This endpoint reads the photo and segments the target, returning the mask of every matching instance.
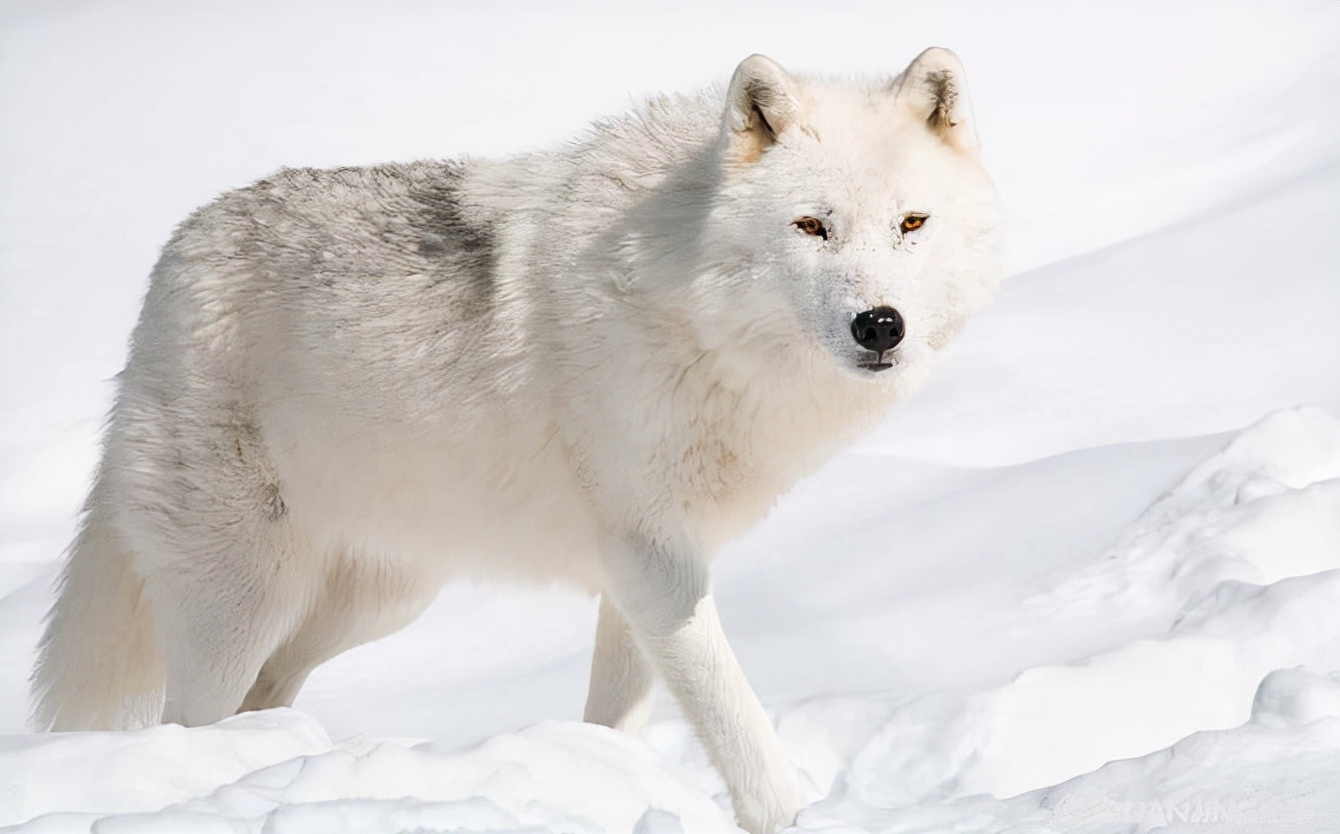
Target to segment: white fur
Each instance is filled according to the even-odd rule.
[[[616,727],[636,727],[657,674],[685,707],[731,790],[742,825],[757,833],[790,824],[802,801],[796,773],[730,651],[709,594],[708,561],[723,542],[754,525],[784,491],[867,427],[922,380],[934,355],[996,285],[996,194],[981,169],[961,67],[950,52],[930,49],[893,81],[837,82],[794,77],[761,55],[745,60],[726,92],[654,100],[629,117],[600,124],[565,150],[504,160],[282,173],[205,206],[177,230],[156,267],[106,436],[106,448],[33,676],[39,725],[59,729],[213,722],[240,710],[289,704],[316,664],[413,621],[447,579],[467,571],[566,581],[603,595],[586,718]],[[908,331],[883,374],[858,367],[872,356],[851,338],[852,317],[879,304],[898,308]],[[830,239],[804,234],[792,222],[803,215],[822,219]],[[908,211],[930,215],[921,230],[898,230]]]

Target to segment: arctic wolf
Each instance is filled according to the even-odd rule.
[[[34,679],[37,723],[49,729],[123,728],[161,721],[203,725],[239,712],[291,704],[310,671],[330,657],[411,623],[451,576],[484,571],[543,581],[565,580],[602,596],[585,718],[622,729],[636,726],[658,675],[682,704],[729,786],[740,822],[757,833],[790,823],[803,802],[796,772],[726,643],[710,593],[708,563],[723,542],[753,526],[783,492],[869,426],[923,379],[934,356],[996,286],[997,195],[982,168],[962,67],[949,51],[931,48],[894,79],[840,82],[796,77],[761,55],[742,61],[725,91],[653,99],[628,117],[600,123],[564,150],[510,158],[282,172],[204,206],[175,230],[156,266],[107,430],[105,449],[44,637]]]

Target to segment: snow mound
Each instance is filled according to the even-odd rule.
[[[1198,732],[1167,748],[1138,758],[1115,761],[1058,785],[1002,800],[980,795],[940,804],[924,803],[890,811],[858,806],[838,798],[807,810],[801,817],[801,831],[826,834],[866,832],[887,834],[1219,834],[1325,834],[1335,831],[1340,815],[1340,796],[1334,789],[1340,769],[1340,720],[1334,716],[1304,725],[1270,726],[1254,721],[1230,730]],[[1335,687],[1335,679],[1290,672],[1301,689],[1314,690]]]
[[[667,768],[652,749],[634,737],[605,728],[569,722],[548,722],[517,733],[497,736],[467,752],[442,751],[429,744],[356,738],[333,745],[313,719],[293,709],[246,714],[203,728],[160,727],[142,731],[15,736],[0,751],[0,772],[11,775],[0,782],[0,795],[9,798],[0,811],[0,824],[33,820],[12,830],[19,832],[99,831],[327,832],[370,834],[423,830],[610,832],[735,831],[726,811]]]
[[[1072,664],[1029,668],[1004,687],[969,697],[934,694],[893,703],[844,706],[873,718],[869,742],[849,756],[832,795],[802,818],[808,831],[1091,831],[1150,831],[1173,824],[1214,822],[1222,831],[1329,831],[1340,818],[1340,794],[1322,788],[1340,780],[1340,639],[1340,549],[1334,537],[1340,518],[1340,421],[1316,409],[1290,409],[1270,416],[1235,437],[1150,507],[1097,563],[1027,601],[1042,618],[1061,618],[1068,608],[1100,607],[1119,619],[1132,608],[1149,607],[1165,622],[1158,637],[1137,640]],[[781,721],[783,734],[814,723],[812,705]],[[810,762],[830,773],[840,752],[812,756]],[[984,813],[1011,822],[1003,827],[977,827]],[[977,793],[1015,799],[942,801]],[[831,827],[861,819],[866,828]],[[825,703],[819,714],[839,708]]]
[[[0,736],[0,826],[58,811],[70,822],[52,829],[50,820],[39,830],[87,830],[88,821],[107,814],[158,810],[169,805],[205,795],[244,776],[305,755],[318,754],[332,749],[330,739],[316,721],[293,710],[243,715],[202,729],[168,725],[127,732],[89,732]]]

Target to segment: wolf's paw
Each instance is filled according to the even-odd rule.
[[[774,834],[793,825],[800,810],[804,805],[798,785],[793,782],[784,786],[772,786],[773,790],[766,790],[753,796],[738,798],[733,803],[738,821],[743,828],[751,834]]]

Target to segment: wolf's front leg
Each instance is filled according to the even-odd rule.
[[[673,553],[664,548],[646,547],[611,553],[606,557],[612,585],[609,596],[689,717],[727,784],[740,825],[757,834],[766,834],[791,825],[802,804],[797,769],[783,748],[764,709],[750,687],[725,638],[712,598],[708,595],[707,568],[695,557]]]

